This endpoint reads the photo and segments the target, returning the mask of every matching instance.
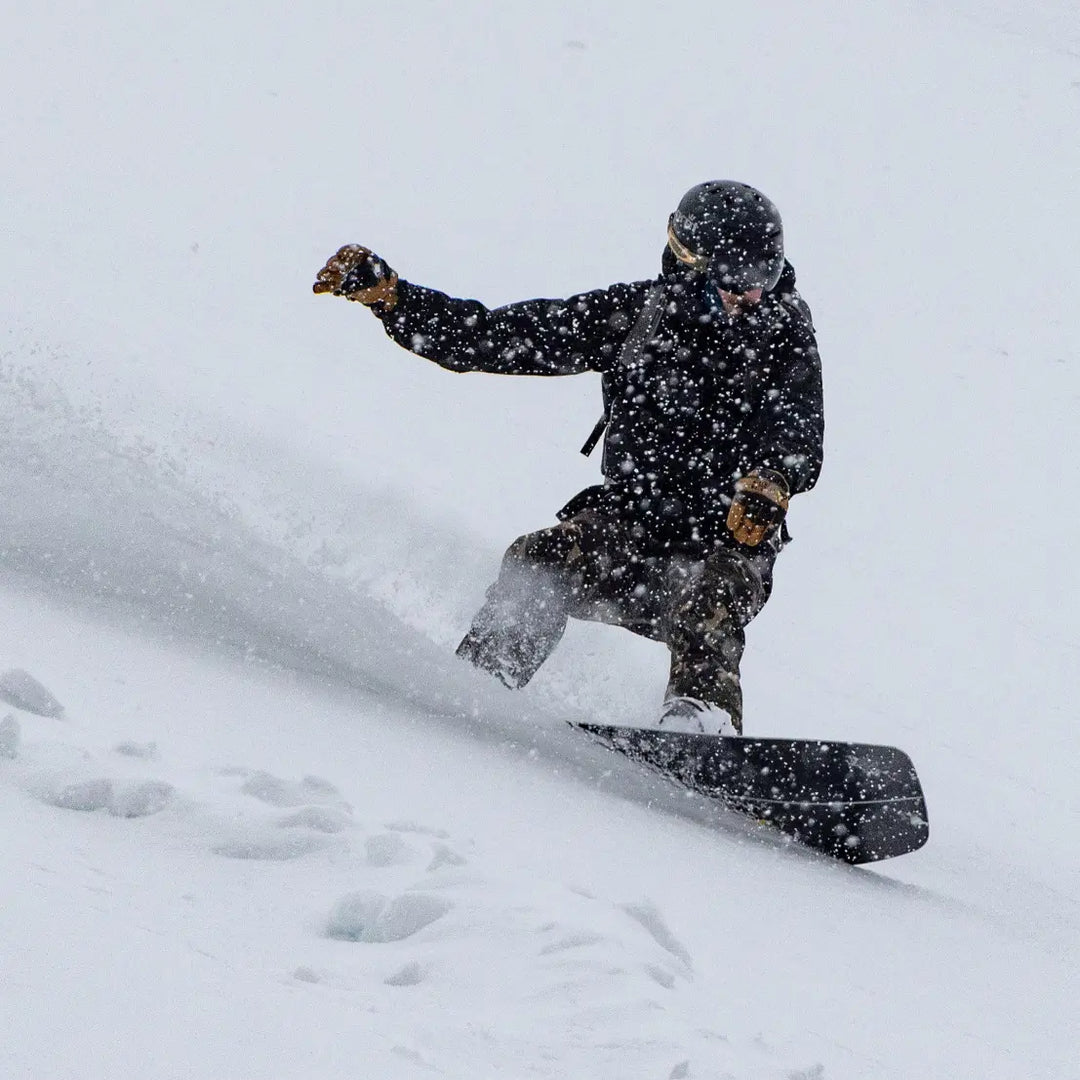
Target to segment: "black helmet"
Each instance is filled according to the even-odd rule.
[[[741,293],[757,288],[767,291],[776,286],[784,266],[783,228],[780,215],[774,204],[758,190],[743,183],[732,181],[709,181],[691,188],[680,201],[668,224],[669,247],[679,260],[694,269],[706,273],[711,283],[726,292]]]

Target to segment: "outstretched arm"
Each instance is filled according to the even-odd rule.
[[[526,375],[568,375],[591,370],[604,371],[611,365],[642,306],[649,283],[624,284],[559,300],[531,300],[492,309],[475,300],[461,299],[399,279],[385,263],[367,249],[353,246],[341,249],[320,272],[314,291],[341,295],[367,305],[380,318],[389,336],[399,345],[452,371]]]

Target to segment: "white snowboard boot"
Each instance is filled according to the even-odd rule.
[[[695,698],[683,696],[672,696],[665,699],[658,725],[659,730],[688,733],[701,733],[728,736],[736,736],[740,734],[736,728],[729,713],[720,707]]]

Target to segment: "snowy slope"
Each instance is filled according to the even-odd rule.
[[[0,187],[5,324],[0,355],[0,667],[28,669],[67,706],[59,719],[0,704],[0,1075],[37,1078],[632,1077],[750,1078],[1080,1077],[1077,659],[1078,326],[1073,284],[1080,118],[1080,26],[1070,4],[893,0],[880,6],[552,3],[542,10],[408,0],[391,8],[121,3],[24,11],[4,29],[0,131],[11,152]],[[597,469],[575,453],[599,409],[596,380],[459,378],[397,351],[357,307],[310,296],[311,275],[341,241],[370,242],[406,277],[495,303],[653,274],[672,202],[690,183],[725,174],[761,185],[785,211],[790,251],[816,319],[826,372],[828,451],[820,489],[797,503],[773,601],[752,628],[744,675],[752,730],[892,742],[912,752],[927,789],[933,836],[923,852],[867,870],[837,867],[708,811],[578,741],[561,720],[581,714],[646,722],[659,704],[665,652],[611,628],[577,625],[531,688],[513,696],[454,663],[452,650],[510,538],[544,523]]]

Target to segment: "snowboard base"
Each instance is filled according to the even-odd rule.
[[[916,851],[927,842],[929,831],[927,811],[919,779],[908,755],[896,748],[870,744],[794,739],[731,737],[584,723],[571,725],[611,749],[728,808],[775,827],[803,845],[850,864],[868,863]]]

